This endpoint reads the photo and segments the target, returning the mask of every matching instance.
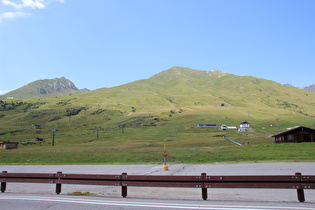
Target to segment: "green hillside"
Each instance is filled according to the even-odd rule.
[[[163,146],[167,145],[170,163],[199,163],[253,161],[315,161],[314,143],[292,144],[273,144],[271,135],[295,126],[301,125],[314,128],[315,105],[315,93],[279,84],[275,82],[248,76],[238,76],[218,71],[202,71],[179,67],[174,67],[155,75],[150,78],[136,81],[116,87],[99,89],[75,95],[67,95],[36,99],[13,99],[0,101],[0,141],[17,141],[21,143],[19,150],[0,150],[1,164],[89,164],[130,163],[162,163]],[[194,128],[198,123],[211,123],[237,126],[244,121],[248,121],[251,125],[251,129],[245,132],[241,132],[234,130],[222,131],[217,128]],[[224,136],[246,144],[241,147],[222,138]],[[35,141],[36,137],[43,138],[45,141]]]
[[[13,98],[21,99],[40,98],[44,98],[63,95],[69,95],[88,91],[86,89],[80,90],[69,80],[63,77],[59,78],[38,80],[30,83],[22,87],[8,93],[0,96],[0,98],[4,99]]]

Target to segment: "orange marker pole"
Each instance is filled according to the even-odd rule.
[[[164,165],[162,167],[163,172],[164,171],[168,171],[168,165],[166,163],[166,158],[168,155],[166,151],[166,145],[164,145],[164,151],[163,155],[164,159]]]

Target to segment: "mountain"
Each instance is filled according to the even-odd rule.
[[[181,120],[176,124],[189,126],[199,123],[234,124],[248,120],[261,125],[261,133],[267,132],[269,126],[275,124],[275,119],[280,118],[289,128],[298,125],[313,126],[315,114],[315,93],[310,92],[297,88],[285,86],[276,82],[251,76],[239,76],[223,72],[218,70],[206,71],[180,67],[173,67],[167,70],[162,71],[147,79],[142,79],[122,85],[110,88],[102,88],[75,95],[71,94],[80,92],[70,81],[64,78],[49,80],[40,80],[16,90],[15,98],[22,97],[17,94],[22,92],[33,98],[28,100],[2,100],[1,110],[0,126],[13,128],[21,122],[26,122],[31,125],[35,125],[45,122],[47,127],[53,127],[58,123],[68,124],[71,116],[71,124],[76,126],[66,128],[71,130],[83,124],[86,129],[94,129],[96,125],[105,125],[111,129],[115,128],[122,122],[128,122],[131,126],[136,124],[143,125],[137,117],[145,115],[153,116],[157,119],[169,119],[172,115],[172,121]],[[156,121],[150,121],[149,125],[155,125]],[[41,97],[41,100],[32,100],[37,97]],[[54,96],[47,99],[43,96]],[[32,91],[37,93],[32,95]]]
[[[315,85],[309,85],[311,86],[303,87],[296,87],[297,88],[311,92],[315,92]],[[294,87],[293,85],[289,84],[283,84],[286,86],[290,87]]]
[[[120,101],[121,104],[141,104],[144,106],[150,106],[153,104],[147,102],[154,101],[155,106],[159,105],[172,104],[177,107],[186,106],[193,106],[197,104],[205,106],[209,105],[213,106],[224,102],[233,106],[251,106],[254,104],[261,106],[268,106],[275,107],[284,106],[285,102],[296,104],[309,104],[314,98],[308,97],[305,91],[300,89],[282,85],[273,81],[258,78],[250,76],[239,76],[223,72],[218,70],[208,71],[203,71],[180,67],[172,67],[153,76],[147,79],[140,80],[112,88],[105,88],[92,91],[85,96],[90,97],[100,97],[104,102],[111,103],[110,101],[115,100]]]
[[[289,84],[283,84],[286,86],[291,87],[295,87],[293,85]]]
[[[315,85],[312,85],[302,88],[307,91],[314,92],[315,92]]]
[[[79,90],[74,84],[74,83],[67,79],[63,77],[59,78],[38,80],[30,83],[18,89],[5,94],[0,97],[3,98],[15,98],[19,99],[38,98],[44,98],[61,95],[66,95],[79,93],[89,91],[86,89]]]
[[[276,82],[251,76],[238,76],[217,70],[209,71],[203,71],[180,67],[173,67],[147,78],[135,81],[122,85],[110,88],[103,88],[75,95],[69,94],[47,98],[18,99],[0,100],[0,140],[4,141],[21,142],[21,150],[16,152],[6,152],[0,155],[2,162],[9,163],[18,159],[18,163],[41,163],[52,164],[77,163],[96,164],[113,163],[131,163],[135,161],[150,162],[159,162],[163,151],[163,146],[167,144],[173,161],[201,163],[209,161],[284,161],[288,160],[307,161],[314,161],[313,146],[300,144],[288,145],[273,144],[272,135],[297,126],[302,126],[314,128],[315,110],[315,93],[296,88],[283,85]],[[209,128],[196,128],[196,125],[205,123],[238,127],[244,121],[250,123],[250,128],[245,133],[234,130],[221,131],[219,127]],[[65,86],[59,85],[53,86],[56,82],[44,84],[46,92],[53,91],[58,94],[60,90],[65,90]],[[223,136],[236,141],[246,143],[247,147],[239,147],[225,140]],[[36,142],[36,138],[43,138],[44,142]],[[292,157],[292,151],[304,151],[297,153]],[[52,140],[57,144],[52,148]],[[42,88],[42,84],[34,87]],[[30,160],[35,162],[24,162]]]

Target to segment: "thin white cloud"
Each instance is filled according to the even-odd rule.
[[[45,1],[43,0],[21,0],[21,3],[17,3],[7,0],[2,0],[2,3],[5,5],[11,6],[15,8],[16,9],[30,8],[35,9],[45,9]]]
[[[4,5],[12,7],[16,10],[21,11],[21,10],[30,9],[46,9],[46,5],[50,3],[57,2],[63,3],[66,1],[64,0],[21,0],[17,1],[11,0],[0,0],[0,2]],[[11,20],[15,19],[19,17],[25,17],[30,15],[30,13],[20,12],[7,12],[0,14],[0,25],[4,20],[11,19]]]
[[[3,5],[11,6],[16,9],[24,9],[28,8],[33,9],[45,9],[47,4],[54,2],[57,2],[64,3],[64,0],[22,0],[18,1],[21,3],[17,3],[11,0],[1,0]]]
[[[6,12],[1,14],[0,15],[0,23],[1,23],[5,20],[13,20],[20,17],[25,17],[30,15],[29,13],[21,12]]]

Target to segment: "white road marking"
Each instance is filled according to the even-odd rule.
[[[20,200],[37,201],[60,202],[71,203],[82,204],[105,205],[119,206],[140,207],[160,208],[179,209],[197,209],[220,210],[314,210],[314,208],[302,207],[284,207],[262,206],[251,206],[219,205],[209,205],[179,204],[166,203],[166,204],[161,203],[139,202],[113,201],[85,199],[71,198],[54,198],[42,197],[20,196],[5,196],[0,198],[0,200]]]

